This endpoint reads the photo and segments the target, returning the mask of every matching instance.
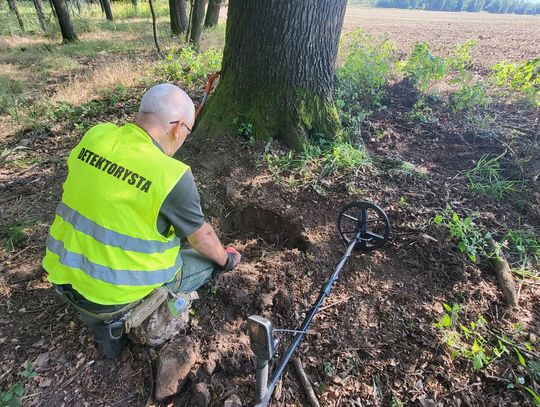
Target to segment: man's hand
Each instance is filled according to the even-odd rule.
[[[227,253],[227,260],[223,268],[226,271],[230,271],[234,268],[239,264],[241,260],[241,256],[239,252],[238,252],[232,247],[227,247],[229,248],[225,249]]]

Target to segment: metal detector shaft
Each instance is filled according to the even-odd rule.
[[[354,239],[349,244],[344,254],[337,264],[334,272],[324,285],[316,301],[306,316],[294,337],[291,343],[285,352],[283,357],[277,367],[265,392],[258,396],[256,407],[266,407],[270,400],[275,387],[288,363],[303,337],[305,336],[313,318],[322,304],[325,298],[329,295],[333,285],[338,278],[341,271],[350,257],[355,247],[359,242],[361,238],[361,231],[358,231]]]

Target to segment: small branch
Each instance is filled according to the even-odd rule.
[[[329,304],[320,308],[319,311],[321,311],[326,310],[335,306],[343,303],[348,301],[351,297],[346,297],[346,298],[339,300],[331,304]]]
[[[307,376],[304,370],[300,360],[297,356],[293,361],[297,373],[303,386],[310,404],[313,407],[320,407],[320,405]]]

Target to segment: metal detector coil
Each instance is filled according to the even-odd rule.
[[[372,203],[363,201],[354,201],[343,207],[339,213],[337,225],[339,234],[346,247],[345,253],[339,260],[332,274],[326,281],[314,305],[307,312],[304,320],[298,330],[280,329],[274,329],[270,320],[256,315],[250,316],[248,320],[248,325],[251,347],[257,358],[256,393],[256,407],[267,406],[274,390],[293,353],[308,330],[312,320],[339,277],[341,271],[355,250],[367,252],[383,247],[390,235],[390,223],[387,215],[380,207]],[[276,353],[278,342],[274,337],[279,331],[295,333],[293,339],[273,370],[273,374],[268,384],[270,362]]]
[[[364,201],[356,201],[348,204],[342,208],[338,217],[337,227],[340,235],[345,245],[349,245],[356,237],[359,233],[359,240],[353,249],[367,252],[383,247],[389,238],[390,232],[390,223],[388,217],[384,211],[376,204]]]

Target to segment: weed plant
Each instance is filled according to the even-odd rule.
[[[209,74],[221,69],[222,50],[211,49],[203,52],[198,53],[192,46],[182,48],[178,53],[171,49],[164,62],[158,66],[158,73],[168,80],[180,82],[186,86],[199,86],[204,84]]]
[[[281,154],[268,151],[264,156],[264,158],[274,176],[286,179],[291,186],[302,185],[311,185],[320,195],[325,195],[324,188],[321,186],[325,184],[324,178],[335,173],[340,170],[350,169],[359,169],[369,165],[371,161],[363,144],[354,145],[349,141],[341,139],[337,139],[332,141],[322,139],[319,143],[307,145],[302,153],[296,153],[291,151]]]
[[[489,241],[492,237],[490,233],[485,233],[475,224],[474,219],[476,216],[469,216],[462,218],[448,206],[442,214],[437,214],[434,218],[434,223],[446,227],[449,231],[451,236],[457,239],[459,251],[467,255],[472,262],[480,262],[480,257],[489,258],[493,255],[489,250]]]
[[[514,370],[509,366],[504,373],[511,371],[509,377],[507,386],[508,390],[518,389],[530,397],[535,405],[540,405],[540,397],[534,389],[536,381],[540,379],[540,363],[537,359],[540,347],[537,339],[535,343],[519,340],[523,335],[523,330],[515,326],[512,333],[505,333],[491,326],[487,320],[480,314],[475,321],[462,322],[460,315],[462,307],[458,304],[449,305],[445,303],[443,307],[445,312],[443,316],[434,326],[441,332],[450,351],[450,356],[454,359],[460,358],[470,362],[474,370],[481,370],[494,363],[505,361],[520,367]]]
[[[348,34],[342,43],[342,51],[345,56],[344,64],[336,69],[336,105],[345,125],[350,125],[357,117],[361,120],[369,114],[371,110],[380,108],[384,95],[383,87],[391,75],[393,68],[393,47],[388,40],[380,40],[365,34],[361,29]]]
[[[472,168],[463,173],[469,182],[470,188],[474,191],[493,198],[503,198],[520,191],[522,185],[521,181],[507,179],[503,176],[500,161],[505,153],[498,156],[494,156],[487,154],[481,157],[477,164]]]
[[[446,73],[446,65],[444,59],[433,55],[430,50],[427,42],[418,42],[415,46],[410,57],[405,60],[398,61],[397,65],[398,71],[402,73],[407,79],[413,83],[417,89],[424,93],[430,90],[432,84],[437,81],[443,79]]]
[[[4,246],[9,250],[13,250],[20,247],[27,238],[27,236],[24,230],[24,226],[21,222],[16,222],[6,225],[0,226],[0,237],[5,240]]]
[[[521,64],[515,64],[504,62],[500,62],[493,67],[491,78],[498,87],[514,92],[513,97],[517,96],[530,105],[540,108],[540,57],[526,61]]]

